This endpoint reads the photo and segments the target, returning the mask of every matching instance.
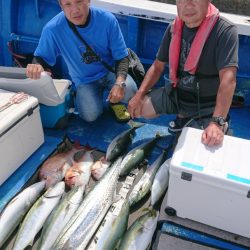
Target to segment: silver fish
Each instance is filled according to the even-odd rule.
[[[112,205],[109,212],[105,218],[101,226],[100,227],[100,232],[95,236],[88,249],[89,250],[106,250],[115,249],[115,247],[119,241],[121,239],[127,228],[129,213],[129,205],[127,201],[122,198],[120,198],[117,202]]]
[[[121,164],[121,169],[120,176],[125,176],[134,168],[145,159],[146,156],[150,153],[157,141],[160,136],[158,134],[156,137],[136,147],[129,152],[127,154],[124,158]]]
[[[150,211],[140,217],[133,223],[125,234],[122,240],[118,249],[121,250],[146,250],[149,245],[152,239],[154,233],[156,229],[159,212],[155,210],[148,210]]]
[[[64,249],[75,249],[73,250],[81,249],[85,249],[91,238],[96,230],[113,202],[114,193],[116,189],[120,168],[121,159],[119,158],[109,169],[103,177],[94,187],[87,195],[80,206],[77,211],[58,238],[52,248],[53,250]]]
[[[50,249],[65,226],[71,218],[79,206],[83,198],[84,188],[83,186],[79,186],[74,188],[67,193],[60,202],[59,204],[54,210],[45,222],[39,241],[38,249],[43,250]]]
[[[41,196],[31,208],[25,217],[18,231],[16,239],[14,245],[13,250],[20,250],[25,249],[28,245],[32,245],[35,237],[42,227],[45,221],[51,212],[58,203],[61,197],[64,192],[65,186],[65,182],[58,182],[55,186],[48,189],[45,194]]]
[[[151,190],[151,205],[153,206],[157,202],[167,189],[169,180],[169,169],[171,158],[164,162],[157,172],[155,177],[153,183]]]
[[[139,201],[149,192],[151,187],[153,183],[154,178],[157,171],[162,164],[164,160],[166,153],[167,152],[163,152],[153,163],[152,165],[148,166],[147,170],[146,171],[143,175],[140,180],[134,187],[132,190],[132,191],[129,196],[129,202],[130,206],[131,206]]]
[[[3,247],[2,246],[9,236],[10,236],[21,221],[30,208],[34,203],[40,196],[45,187],[45,181],[43,181],[34,184],[25,189],[10,201],[6,207],[3,211],[0,216],[0,247]]]

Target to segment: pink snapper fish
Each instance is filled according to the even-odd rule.
[[[104,174],[110,165],[110,162],[105,159],[105,157],[101,157],[100,159],[93,164],[91,170],[91,174],[94,179],[98,181]]]
[[[52,186],[61,181],[64,177],[66,172],[73,164],[75,154],[80,151],[85,151],[86,149],[78,144],[74,144],[72,149],[66,152],[60,153],[59,153],[51,157],[44,162],[39,171],[39,177],[40,181],[45,180],[46,184],[46,189],[47,189]]]
[[[91,174],[91,168],[94,162],[93,154],[93,150],[89,150],[87,151],[81,152],[82,156],[78,157],[77,161],[74,161],[73,165],[68,169],[65,175],[65,182],[68,187],[72,188],[76,186],[82,186],[85,188],[89,181]]]

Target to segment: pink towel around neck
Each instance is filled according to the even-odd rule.
[[[191,48],[184,66],[184,70],[191,74],[195,74],[200,57],[205,43],[208,37],[219,17],[219,11],[214,5],[210,3],[208,7],[208,11],[206,17],[203,21],[199,27],[191,46]],[[176,87],[178,80],[177,73],[179,65],[179,60],[181,47],[182,33],[184,22],[177,16],[174,21],[171,27],[171,31],[172,35],[171,41],[169,49],[169,77],[173,87]]]

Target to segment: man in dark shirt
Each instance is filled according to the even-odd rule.
[[[170,124],[170,131],[181,131],[181,127],[190,125],[195,127],[198,123],[199,127],[204,129],[202,136],[202,142],[207,145],[216,145],[222,143],[224,133],[227,129],[228,112],[232,101],[232,98],[236,84],[236,75],[238,64],[238,34],[235,26],[224,18],[220,17],[217,9],[211,4],[209,0],[176,0],[178,15],[173,24],[169,25],[165,33],[155,61],[148,71],[141,86],[129,103],[128,109],[132,117],[140,117],[151,118],[161,114],[177,114],[176,120]],[[169,73],[171,83],[162,88],[149,91],[156,83],[164,71],[167,62],[170,69]]]

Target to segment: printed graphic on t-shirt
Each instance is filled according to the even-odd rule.
[[[184,72],[184,65],[187,59],[189,52],[191,48],[191,44],[189,43],[184,39],[182,39],[181,51],[180,54],[179,67],[179,71],[181,75],[180,76],[180,80],[179,84],[180,84],[186,88],[194,89],[192,88],[194,87],[193,85],[195,81],[195,76],[191,75],[182,75],[182,72]]]
[[[81,58],[82,62],[86,63],[84,64],[89,64],[99,61],[99,59],[98,55],[94,54],[94,52],[88,47],[82,46],[80,47],[81,53]]]

